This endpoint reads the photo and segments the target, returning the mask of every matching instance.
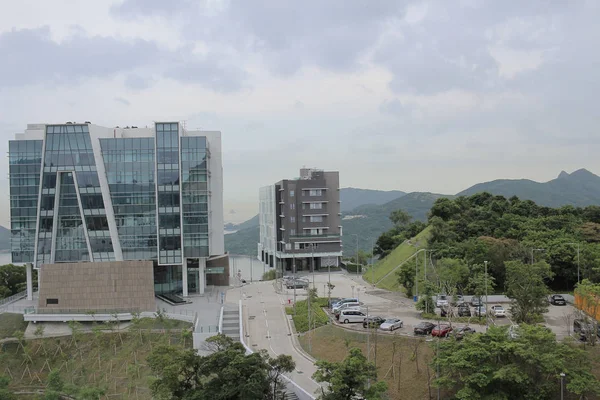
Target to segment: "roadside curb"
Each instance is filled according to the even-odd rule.
[[[290,316],[285,313],[285,304],[282,303],[281,311],[285,318],[292,345],[297,352],[306,359],[314,364],[318,361],[303,350],[298,340],[298,334],[295,329],[295,326],[293,325],[293,321]]]

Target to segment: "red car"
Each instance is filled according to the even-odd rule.
[[[431,333],[432,336],[443,337],[447,337],[453,330],[453,328],[449,325],[442,324],[440,325],[435,326]]]

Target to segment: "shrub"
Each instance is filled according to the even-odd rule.
[[[301,300],[296,302],[296,315],[294,315],[294,307],[286,307],[286,314],[291,315],[297,332],[301,333],[309,331],[308,320],[308,302],[305,300]],[[329,318],[323,309],[321,308],[327,306],[327,298],[316,298],[318,299],[311,304],[312,318],[315,319],[310,328],[316,328],[328,324]]]
[[[276,279],[276,270],[274,269],[267,271],[263,274],[262,279],[263,281],[267,281]]]

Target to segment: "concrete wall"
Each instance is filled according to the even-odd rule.
[[[242,279],[246,280],[248,282],[261,280],[264,273],[270,269],[265,264],[253,257],[241,255],[229,255],[230,262],[231,278],[230,282],[235,285],[238,279],[238,274],[240,274]]]
[[[154,295],[153,261],[116,261],[114,262],[75,263],[45,264],[40,270],[42,284],[40,288],[38,309],[43,310],[116,310],[155,311],[156,307]],[[59,304],[48,304],[48,299],[57,299]]]
[[[206,274],[206,285],[219,286],[229,286],[230,276],[230,267],[229,256],[225,255],[207,259],[206,264],[206,269],[215,268],[224,268],[224,272],[219,274]]]

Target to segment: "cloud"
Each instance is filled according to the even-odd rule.
[[[114,100],[119,103],[124,105],[129,106],[130,104],[130,102],[126,99],[122,97],[115,97]]]
[[[243,69],[227,61],[224,55],[212,55],[208,57],[193,56],[186,47],[176,51],[161,50],[154,42],[139,39],[129,40],[98,36],[86,36],[81,29],[74,29],[74,34],[60,43],[50,39],[50,30],[47,26],[43,28],[14,30],[0,34],[0,53],[10,55],[0,65],[0,85],[15,86],[45,84],[73,85],[89,78],[110,78],[120,74],[126,74],[125,85],[133,89],[147,89],[152,83],[152,79],[138,73],[137,70],[149,70],[155,73],[181,82],[198,84],[214,91],[232,92],[241,88],[245,73]]]

